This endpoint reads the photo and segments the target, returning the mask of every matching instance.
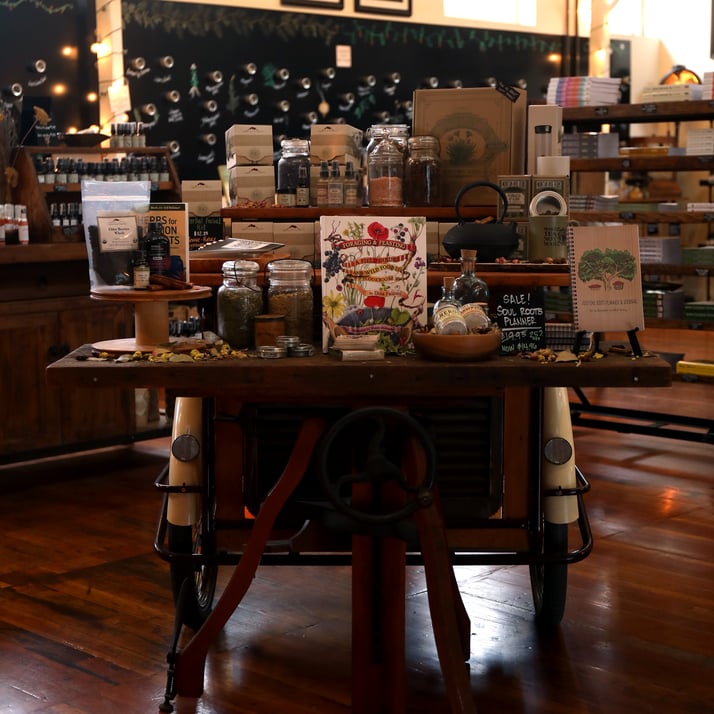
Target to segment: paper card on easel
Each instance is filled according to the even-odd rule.
[[[575,330],[598,332],[618,331],[626,332],[644,329],[643,299],[639,252],[639,233],[637,224],[610,226],[574,226],[570,228],[569,249],[570,274]]]

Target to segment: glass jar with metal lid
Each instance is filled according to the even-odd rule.
[[[411,136],[408,141],[408,154],[405,165],[405,176],[404,197],[406,206],[441,206],[441,198],[440,143],[437,137],[429,135]]]
[[[310,144],[308,139],[287,139],[281,141],[281,157],[278,162],[277,171],[277,191],[289,189],[296,192],[300,182],[300,167],[304,167],[308,180],[310,173]]]
[[[365,152],[367,156],[376,146],[385,133],[391,137],[397,144],[406,156],[409,134],[409,125],[405,124],[373,124],[367,131],[368,143]]]
[[[369,206],[392,206],[399,207],[403,205],[403,185],[405,156],[398,143],[388,132],[383,131],[377,144],[367,156],[368,186],[368,200]]]
[[[226,261],[222,264],[223,282],[217,293],[217,333],[233,348],[240,349],[252,346],[254,338],[254,329],[255,317],[263,312],[263,298],[262,289],[256,284],[259,267],[257,262],[245,260]]]
[[[285,330],[288,335],[299,336],[302,342],[313,343],[313,324],[314,302],[312,286],[312,265],[307,261],[295,259],[281,259],[269,263],[267,267],[269,279],[268,296],[268,312],[272,314],[280,314],[285,316]]]

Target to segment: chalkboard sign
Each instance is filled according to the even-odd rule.
[[[545,316],[544,301],[542,289],[538,288],[531,290],[522,290],[506,292],[498,296],[495,307],[496,320],[502,332],[501,354],[506,354],[534,351],[545,347],[546,343],[545,328]]]

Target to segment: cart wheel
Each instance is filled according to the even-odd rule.
[[[567,591],[567,562],[562,562],[530,563],[530,577],[535,610],[536,622],[545,629],[551,629],[558,626],[564,614]],[[541,552],[547,556],[561,555],[565,556],[568,551],[568,524],[557,524],[544,522]]]
[[[431,505],[432,499],[430,491],[434,483],[436,456],[434,446],[425,429],[408,413],[388,407],[367,407],[351,412],[334,423],[322,440],[318,454],[318,467],[320,479],[325,493],[337,510],[354,522],[376,526],[397,523],[408,518],[419,508]],[[389,482],[398,485],[406,496],[404,505],[393,510],[388,507],[381,511],[379,503],[373,503],[374,511],[353,507],[350,496],[353,484],[371,484],[377,491]],[[410,486],[401,463],[401,449],[407,438],[414,439],[424,458],[423,482]],[[348,472],[333,475],[334,456],[340,456],[338,468],[346,468]],[[344,455],[354,449],[355,465],[344,464]],[[355,444],[361,447],[355,450]]]
[[[183,624],[194,630],[199,629],[211,611],[215,593],[218,567],[215,563],[193,565],[188,559],[177,558],[170,562],[170,570],[171,586],[174,602]],[[215,541],[210,534],[205,533],[201,520],[192,526],[177,526],[169,523],[167,527],[168,546],[171,552],[178,554],[198,554],[209,555],[211,550],[216,549],[206,545]]]

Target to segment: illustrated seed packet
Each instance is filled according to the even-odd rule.
[[[320,235],[322,274],[322,303],[323,351],[327,352],[338,336],[378,334],[378,347],[391,354],[400,354],[412,350],[412,331],[424,328],[427,322],[426,218],[420,217],[321,216]]]

